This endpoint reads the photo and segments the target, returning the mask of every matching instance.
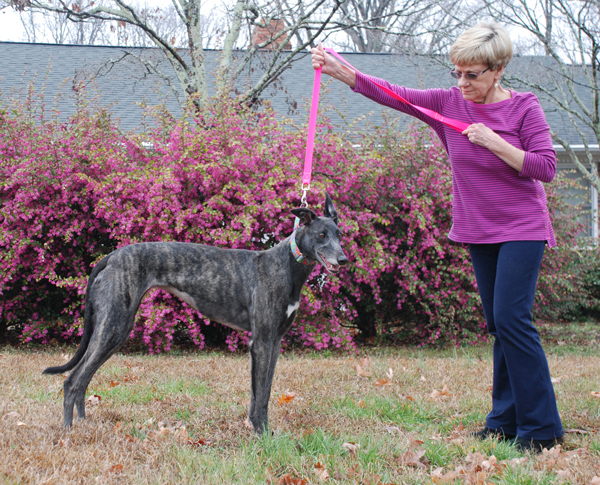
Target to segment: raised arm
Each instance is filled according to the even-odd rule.
[[[338,61],[332,56],[324,51],[322,43],[318,43],[318,47],[311,49],[312,57],[312,63],[314,69],[322,68],[322,73],[330,76],[341,81],[353,89],[356,87],[356,72]]]

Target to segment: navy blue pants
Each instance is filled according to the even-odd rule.
[[[493,348],[493,363],[494,367],[492,401],[493,407],[486,420],[486,427],[524,438],[542,440],[562,437],[564,433],[557,408],[555,396],[547,362],[538,333],[532,322],[532,309],[537,280],[545,245],[545,241],[512,241],[498,244],[470,244],[469,248],[488,329],[495,338]]]

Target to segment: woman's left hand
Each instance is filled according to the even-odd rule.
[[[496,133],[482,123],[476,123],[471,125],[461,133],[468,136],[470,142],[487,148],[491,151],[507,164],[519,172],[522,172],[523,168],[525,153],[524,151],[513,146]]]
[[[465,130],[461,133],[468,136],[469,140],[473,143],[484,147],[491,148],[495,142],[497,143],[499,136],[493,131],[482,123],[476,123],[471,125]]]

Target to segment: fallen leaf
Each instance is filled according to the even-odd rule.
[[[88,402],[92,405],[99,405],[101,398],[99,395],[93,395],[89,397],[88,398]]]
[[[175,434],[175,437],[180,441],[186,443],[190,441],[190,439],[185,426],[184,426],[180,428],[179,428]]]
[[[317,476],[320,480],[327,480],[329,477],[328,471],[327,471],[326,467],[319,462],[316,463],[314,467],[315,468],[315,472]]]
[[[555,377],[551,378],[552,385],[553,384],[557,384],[568,378],[567,376],[558,376],[560,377]]]
[[[23,423],[25,422],[18,421],[17,424],[18,427],[27,427],[27,424]]]
[[[60,439],[58,443],[61,447],[66,448],[70,447],[71,443],[71,440],[68,438],[64,439]]]
[[[357,405],[362,408],[366,408],[366,406],[365,401],[361,399],[361,400],[358,401]]]
[[[111,388],[120,385],[120,382],[116,381],[116,382],[111,380],[110,386]]]
[[[389,368],[385,375],[386,375],[386,376],[390,381],[393,377],[393,372],[392,368]]]
[[[585,430],[577,429],[565,429],[565,433],[572,434],[589,434],[589,432]]]
[[[347,449],[349,453],[352,458],[355,458],[358,450],[360,448],[360,444],[358,444],[351,442],[347,442],[342,445],[342,448]]]
[[[278,404],[283,404],[287,403],[291,401],[296,397],[296,393],[292,392],[287,392],[289,393],[283,394],[278,398]]]
[[[387,380],[389,379],[378,379],[374,384],[379,387],[388,386],[392,384]]]
[[[200,438],[201,439],[193,440],[188,440],[188,444],[192,446],[211,446],[213,443],[210,441],[205,440]]]
[[[422,469],[426,469],[429,462],[424,456],[427,450],[422,449],[418,449],[414,451],[409,450],[396,460],[399,464],[408,466],[417,467]]]
[[[572,478],[572,475],[570,471],[566,470],[560,470],[556,471],[556,475],[561,479],[564,480],[568,480]]]
[[[116,464],[111,467],[110,472],[118,472],[122,471],[124,467],[120,464]]]
[[[355,368],[357,372],[357,374],[361,377],[370,377],[372,374],[372,372],[367,371],[363,370],[362,366],[360,364],[356,364]]]
[[[600,398],[600,392],[596,391],[592,391],[591,394],[593,397]]]
[[[291,475],[287,474],[282,477],[281,477],[277,483],[279,485],[305,485],[307,484],[306,480],[292,477]]]
[[[422,377],[421,375],[420,380],[424,382],[426,381],[426,378],[423,376]]]
[[[430,395],[431,398],[436,399],[443,399],[453,395],[449,392],[447,385],[444,385],[443,389],[440,391],[434,389],[434,390]]]

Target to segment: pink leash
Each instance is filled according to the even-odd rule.
[[[320,91],[321,69],[320,66],[315,72],[312,97],[311,108],[309,119],[309,123],[304,165],[304,169],[302,179],[302,194],[300,207],[308,207],[307,198],[307,194],[310,189],[311,176],[312,172],[312,162],[316,129]],[[299,219],[296,217],[294,225],[294,231],[296,230],[299,224]]]
[[[395,99],[409,105],[428,116],[462,133],[462,132],[471,125],[457,120],[445,117],[434,111],[413,104],[403,98],[386,87],[367,77],[370,81],[386,93]],[[358,73],[362,73],[345,60],[336,52],[332,49],[328,48],[323,48],[329,53]],[[310,130],[309,135],[310,137]]]
[[[302,186],[301,207],[308,207],[307,198],[307,193],[310,189],[312,169],[312,159],[314,150],[314,146],[319,100],[321,73],[322,69],[319,66],[315,71],[311,106],[308,131],[307,142],[302,180]],[[460,121],[445,117],[434,111],[413,104],[403,98],[388,88],[365,76],[370,81],[386,93],[395,99],[409,105],[428,116],[462,133],[470,125]],[[361,72],[349,63],[341,56],[331,48],[323,48],[329,53],[358,73]],[[300,222],[297,217],[293,228],[295,230]]]

